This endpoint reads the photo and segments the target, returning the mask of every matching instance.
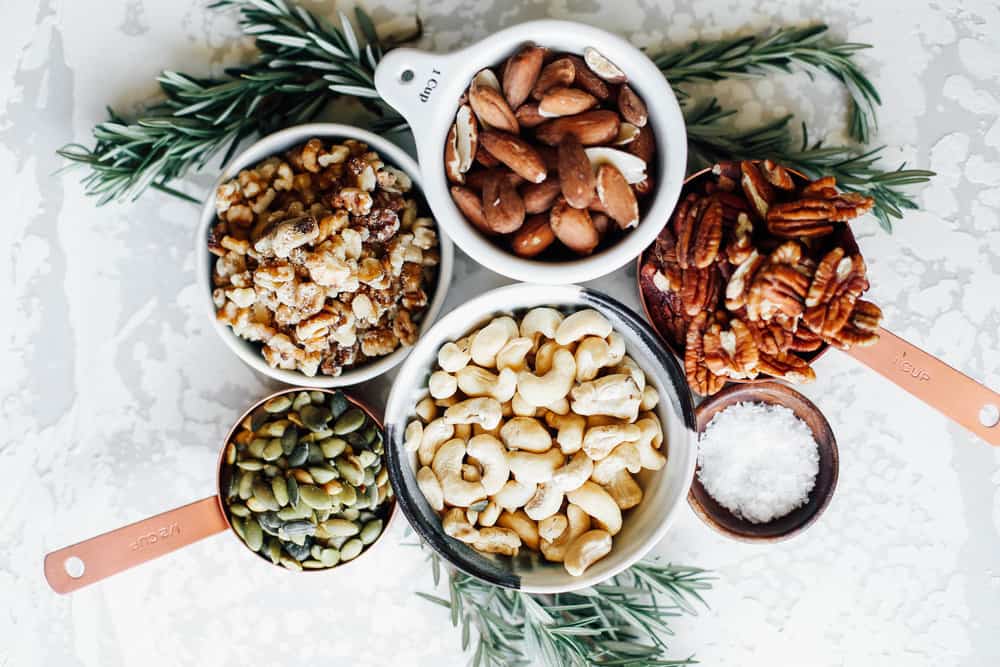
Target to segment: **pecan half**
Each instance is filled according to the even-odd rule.
[[[701,312],[690,322],[686,335],[686,345],[684,357],[685,374],[692,390],[701,396],[708,396],[716,393],[723,388],[726,382],[725,378],[716,375],[705,365],[704,346],[704,331],[709,313]]]
[[[716,375],[728,377],[732,379],[750,379],[756,377],[758,372],[757,366],[759,357],[757,345],[749,328],[740,319],[734,319],[728,323],[729,329],[724,329],[718,322],[710,325],[703,338],[703,354],[707,368]]]
[[[834,228],[831,217],[834,213],[834,207],[828,199],[799,199],[794,201],[778,203],[771,207],[766,217],[767,227],[772,234],[785,238],[808,238],[826,235],[832,232]]]
[[[869,285],[866,275],[866,268],[862,257],[858,254],[847,256],[843,248],[837,247],[827,253],[819,263],[805,299],[806,308],[803,320],[810,329],[821,337],[833,337],[847,322],[857,300]]]
[[[748,322],[749,329],[760,354],[767,354],[773,356],[779,356],[785,354],[791,347],[793,340],[793,335],[777,322],[759,322]]]
[[[805,360],[792,353],[786,353],[779,355],[760,354],[758,364],[760,372],[792,383],[799,384],[813,381],[815,377],[814,371]]]
[[[764,160],[762,164],[762,171],[765,177],[770,184],[782,190],[792,190],[795,186],[790,172],[784,167],[770,160]]]
[[[672,222],[677,242],[677,259],[682,268],[705,268],[712,264],[716,259],[722,238],[722,204],[713,197],[699,197],[692,192],[679,204]]]
[[[847,349],[851,347],[868,347],[878,342],[879,338],[878,330],[882,317],[882,311],[878,306],[871,302],[859,299],[856,303],[847,324],[832,338],[827,341],[843,349]]]
[[[750,254],[736,269],[730,277],[727,283],[725,293],[725,305],[728,310],[735,311],[745,306],[749,291],[757,272],[766,262],[766,257],[760,255],[757,250],[753,249]]]
[[[760,169],[753,161],[744,161],[740,163],[741,177],[740,181],[744,193],[752,208],[762,221],[767,219],[771,204],[774,200],[774,191],[770,184],[765,178]]]
[[[750,287],[746,300],[747,317],[752,320],[769,320],[780,312],[792,318],[800,316],[804,310],[804,299],[810,284],[810,276],[802,272],[798,265],[802,257],[802,245],[795,241],[787,241],[773,251],[764,265],[757,272]]]
[[[792,335],[788,349],[797,352],[811,352],[820,348],[824,341],[817,335],[805,327],[799,327]]]
[[[727,260],[734,265],[740,265],[747,259],[754,250],[751,237],[753,232],[753,226],[749,216],[745,213],[741,212],[737,214],[735,223],[727,233],[728,241],[725,245]]]
[[[686,314],[692,317],[706,310],[713,310],[717,302],[721,280],[718,269],[715,265],[704,268],[689,268],[680,270],[680,287],[678,292]]]

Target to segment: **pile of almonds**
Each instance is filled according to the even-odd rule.
[[[826,343],[845,348],[875,344],[882,314],[877,305],[859,298],[869,288],[866,267],[846,223],[872,209],[873,200],[857,193],[840,193],[832,176],[807,183],[773,161],[717,163],[707,175],[689,184],[671,220],[644,255],[639,277],[641,292],[654,326],[684,354],[685,371],[690,387],[701,396],[715,394],[730,380],[751,380],[762,374],[798,383],[811,381],[816,376],[809,364],[810,355]]]
[[[479,71],[462,99],[445,146],[445,168],[455,203],[472,225],[521,257],[535,257],[552,248],[546,256],[558,260],[560,244],[577,255],[589,255],[601,245],[610,245],[626,230],[639,224],[639,199],[653,191],[648,166],[655,151],[655,139],[648,125],[646,105],[628,84],[626,74],[594,48],[585,49],[582,57],[529,44],[507,59],[499,69],[500,76],[490,68]]]

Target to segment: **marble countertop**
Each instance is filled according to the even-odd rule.
[[[210,494],[218,444],[235,413],[276,386],[239,363],[207,325],[196,290],[193,263],[194,206],[151,193],[135,204],[98,207],[83,195],[77,173],[59,174],[55,149],[69,141],[87,142],[107,103],[125,111],[155,95],[154,76],[164,68],[208,74],[249,57],[253,46],[238,39],[232,15],[205,9],[203,0],[46,0],[4,3],[0,32],[0,187],[7,210],[0,228],[5,268],[0,297],[0,472],[0,666],[93,667],[250,664],[461,665],[467,661],[445,613],[412,594],[432,587],[428,568],[397,524],[388,542],[348,576],[293,577],[265,568],[242,569],[242,546],[220,536],[64,598],[50,592],[42,577],[42,556],[48,551]],[[754,545],[729,542],[701,524],[688,509],[655,552],[672,561],[712,568],[719,577],[701,616],[675,620],[672,656],[696,655],[705,665],[842,665],[975,666],[1000,663],[1000,450],[994,450],[841,353],[821,358],[816,383],[804,389],[830,419],[841,448],[840,484],[829,510],[806,534],[782,544]],[[855,227],[871,271],[873,299],[883,305],[889,328],[994,388],[1000,385],[1000,7],[992,0],[899,3],[888,0],[708,0],[618,0],[613,3],[538,0],[513,3],[448,0],[417,3],[427,49],[450,50],[522,20],[547,16],[578,19],[619,33],[645,47],[823,20],[840,36],[876,45],[860,58],[883,95],[879,141],[887,144],[886,160],[935,170],[939,174],[891,237],[868,218]],[[793,111],[818,136],[843,138],[844,99],[829,78],[784,74],[717,85],[712,93],[741,110],[738,122],[749,125]],[[449,304],[508,281],[478,268],[460,254]],[[637,307],[631,276],[623,270],[590,284]],[[412,4],[394,0],[365,0],[378,22],[414,14]],[[187,191],[201,196],[214,176],[211,170],[185,183]],[[362,389],[374,401],[385,395],[384,379]],[[333,2],[308,5],[330,14]]]

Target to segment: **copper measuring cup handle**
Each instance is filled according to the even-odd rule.
[[[51,588],[59,594],[66,594],[148,561],[167,554],[205,538],[227,530],[229,525],[215,494],[206,498],[105,533],[47,554],[44,560],[44,575]],[[72,559],[81,560],[83,569],[81,575],[74,577],[70,572],[71,565],[81,565]]]
[[[980,420],[980,411],[989,406],[1000,409],[1000,395],[891,332],[881,328],[879,332],[879,342],[871,347],[861,348],[855,347],[845,351],[851,356],[980,437],[991,445],[1000,446],[1000,424],[984,425]]]

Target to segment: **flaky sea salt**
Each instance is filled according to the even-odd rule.
[[[819,467],[818,447],[808,426],[784,406],[743,402],[728,407],[714,416],[701,436],[699,444],[699,480],[712,497],[731,512],[753,523],[764,523],[783,516],[806,503],[814,486]]]

